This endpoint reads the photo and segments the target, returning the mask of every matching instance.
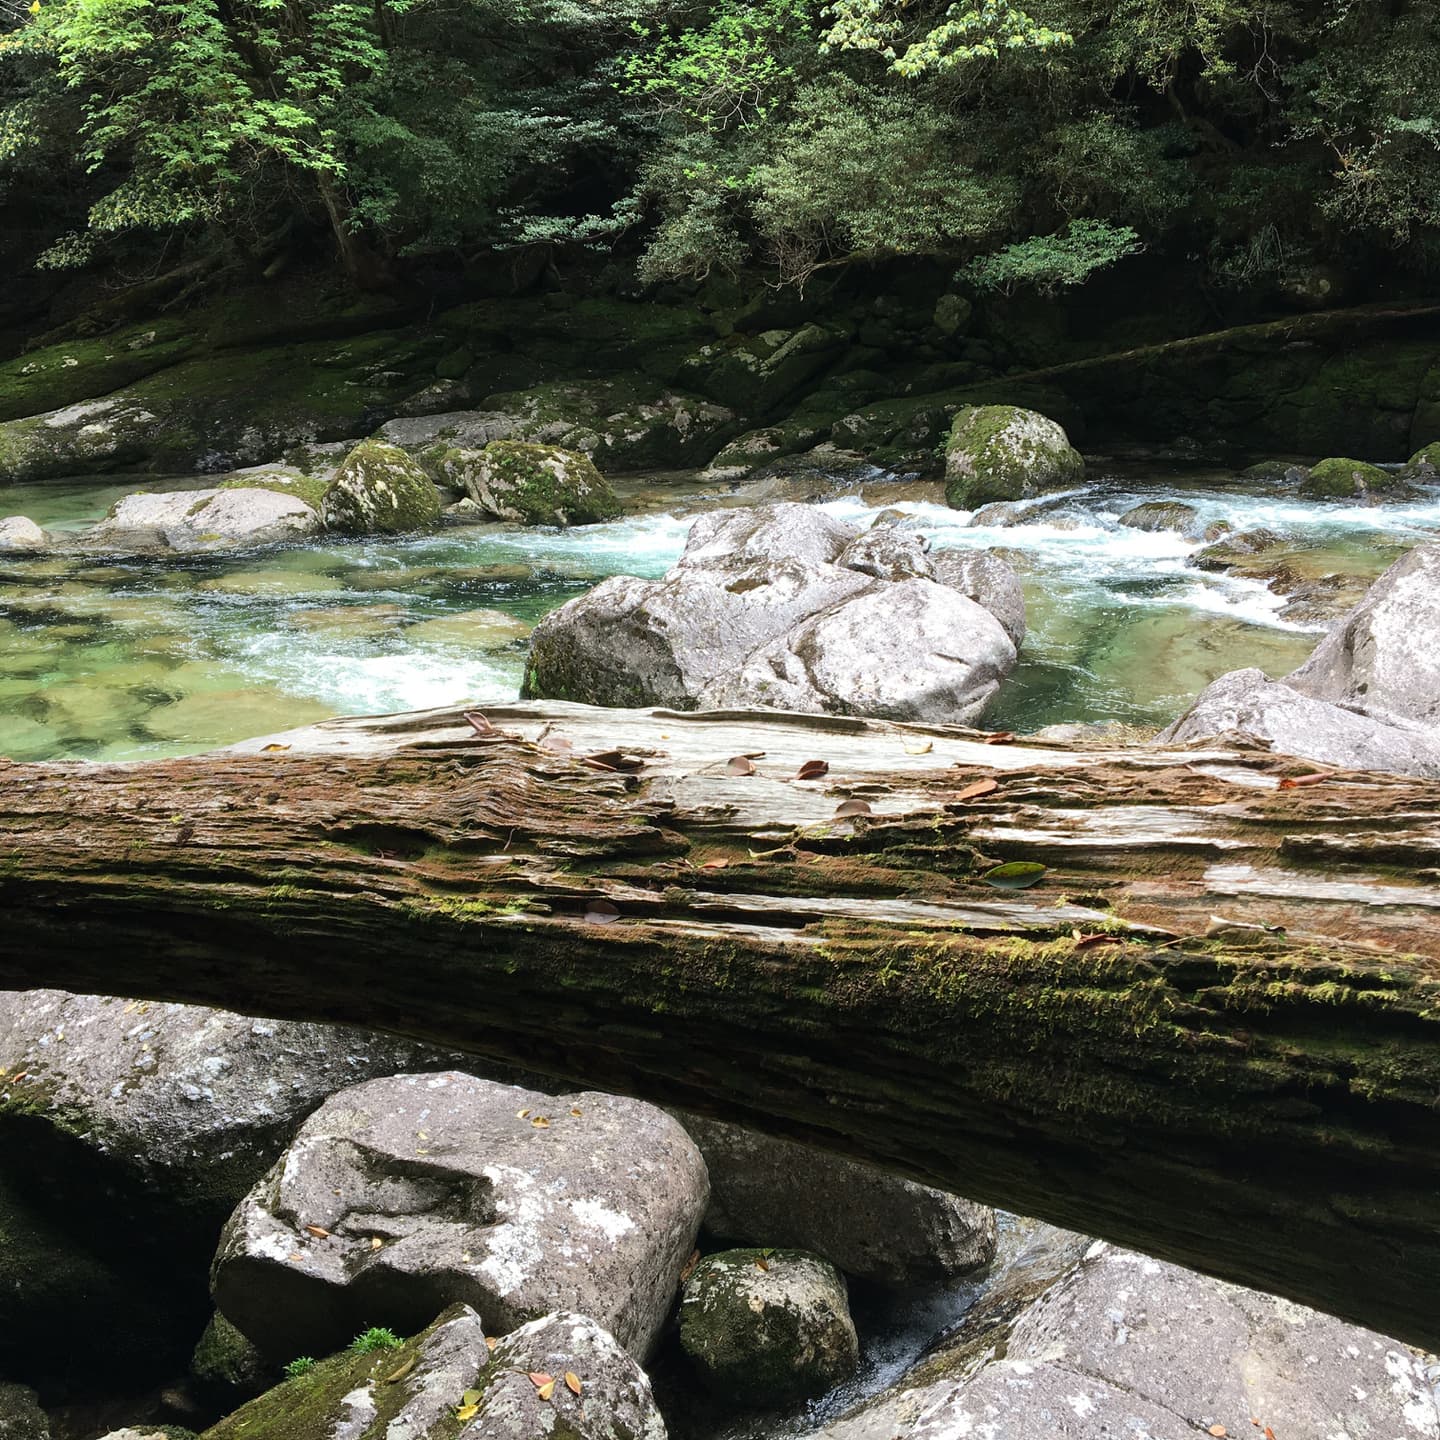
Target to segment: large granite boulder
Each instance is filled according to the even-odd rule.
[[[556,1309],[574,1309],[604,1324],[629,1351],[644,1358],[661,1330],[708,1201],[705,1163],[679,1124],[666,1113],[636,1101],[587,1092],[558,1098],[451,1072],[376,1080],[333,1096],[304,1124],[287,1154],[239,1205],[223,1233],[212,1274],[216,1305],[271,1358],[326,1352],[369,1324],[411,1332],[447,1303],[469,1303],[497,1334]]]
[[[1305,664],[1282,681],[1272,681],[1259,670],[1247,669],[1223,675],[1203,691],[1189,711],[1157,738],[1157,744],[1230,737],[1255,739],[1280,751],[1338,767],[1427,776],[1440,776],[1440,545],[1428,544],[1407,553],[1373,584],[1361,602],[1331,630]]]
[[[956,508],[973,510],[991,502],[1020,500],[1043,492],[1069,488],[1084,480],[1084,461],[1060,425],[1037,412],[1006,405],[968,406],[956,414],[946,446],[945,474],[947,502]]]
[[[704,1220],[706,1233],[739,1244],[792,1247],[817,1253],[851,1277],[899,1291],[935,1287],[988,1264],[996,1250],[995,1214],[989,1208],[886,1173],[868,1165],[734,1125],[686,1113],[680,1117],[705,1159],[711,1182],[711,1201]]]
[[[932,1357],[892,1390],[817,1433],[826,1440],[934,1440],[983,1435],[988,1440],[1030,1440],[1052,1434],[1074,1440],[1106,1440],[1131,1435],[1152,1440],[1193,1440],[1197,1436],[1260,1436],[1268,1425],[1277,1440],[1334,1440],[1340,1436],[1414,1440],[1440,1435],[1440,1413],[1421,1358],[1404,1345],[1298,1305],[1098,1243],[1077,1267],[1035,1301],[982,1350],[961,1344],[947,1357]]]
[[[235,1205],[276,1160],[306,1115],[332,1093],[370,1077],[454,1063],[454,1058],[405,1041],[340,1027],[256,1019],[201,1007],[34,991],[0,995],[0,1232],[0,1362],[12,1373],[40,1378],[73,1368],[85,1375],[172,1353],[180,1370],[210,1311],[206,1277],[218,1230]],[[66,1341],[79,1315],[109,1338],[99,1354],[82,1353]]]
[[[104,519],[82,535],[77,543],[86,549],[127,553],[163,552],[186,553],[237,550],[301,540],[318,532],[323,526],[312,495],[290,491],[277,479],[273,484],[245,483],[193,491],[131,494],[114,503]]]
[[[1018,650],[1026,635],[1026,608],[1024,590],[1019,575],[1005,560],[987,550],[975,549],[948,549],[932,552],[930,558],[935,580],[980,605],[995,617]]]
[[[417,530],[438,522],[442,508],[440,496],[429,476],[414,459],[396,446],[372,438],[356,446],[340,465],[323,496],[323,518],[328,528],[352,534],[393,533]]]
[[[864,532],[810,506],[781,504],[709,513],[695,522],[678,565],[658,581],[613,578],[552,613],[536,628],[523,694],[619,706],[662,705],[685,709],[756,705],[819,713],[843,713],[965,723],[976,718],[1017,661],[1014,643],[994,614],[939,578],[920,536],[887,529]],[[1013,594],[1003,599],[1013,625]]]
[[[569,526],[590,524],[613,518],[622,512],[620,502],[588,456],[557,447],[517,441],[497,440],[478,450],[455,447],[426,460],[437,479],[463,489],[484,515],[527,525]]]
[[[680,1346],[704,1385],[729,1406],[774,1407],[821,1394],[853,1375],[859,1364],[858,1337],[850,1314],[845,1280],[831,1264],[800,1250],[766,1249],[731,1250],[703,1258],[685,1284],[680,1311]]]
[[[464,1434],[491,1440],[665,1440],[665,1431],[645,1377],[633,1359],[593,1320],[564,1312],[540,1318],[499,1341],[488,1341],[480,1317],[465,1305],[455,1305],[400,1348],[347,1349],[311,1367],[235,1412],[205,1433],[203,1440],[444,1440]]]

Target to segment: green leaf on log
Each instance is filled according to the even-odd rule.
[[[980,877],[984,882],[996,888],[1007,889],[1026,889],[1036,884],[1047,872],[1048,866],[1034,862],[1020,862],[1016,861],[1000,865],[988,871]]]

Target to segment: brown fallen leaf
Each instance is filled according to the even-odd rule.
[[[581,1395],[583,1387],[580,1378],[573,1372],[566,1372],[564,1376],[564,1381],[567,1387],[573,1394],[577,1396]]]
[[[679,1282],[683,1286],[694,1272],[701,1259],[701,1253],[698,1248],[692,1251],[680,1273]]]
[[[727,868],[730,862],[726,859],[721,858],[719,859],[713,859],[703,862],[699,868],[703,870],[719,870]]]
[[[538,1398],[543,1401],[550,1401],[554,1393],[556,1382],[552,1379],[545,1384],[539,1387],[537,1391]]]
[[[495,726],[488,719],[485,715],[479,712],[463,712],[462,717],[479,736],[491,736],[498,733]]]
[[[604,899],[595,899],[590,902],[584,917],[588,923],[604,925],[614,923],[620,918],[620,910],[611,902]]]
[[[1264,1440],[1276,1440],[1275,1434],[1271,1426],[1265,1425],[1263,1431]]]
[[[261,753],[271,753],[287,751],[292,747],[288,744],[271,743],[264,746]]]
[[[487,1349],[493,1352],[496,1348],[498,1344],[498,1338],[487,1335],[485,1342]]]
[[[835,817],[841,819],[873,814],[872,808],[869,803],[859,799],[851,799],[843,802],[838,806],[835,812]]]
[[[1217,1440],[1222,1440],[1230,1434],[1225,1426],[1217,1423],[1209,1427],[1208,1432],[1212,1437],[1217,1437]]]
[[[582,1117],[583,1112],[580,1108],[572,1106],[569,1113],[574,1117]]]
[[[1120,944],[1120,937],[1105,933],[1082,934],[1075,938],[1074,949],[1078,950],[1091,948],[1106,944]]]
[[[1299,776],[1282,778],[1279,782],[1277,788],[1283,790],[1317,785],[1333,778],[1332,773],[1310,773]]]
[[[623,773],[635,773],[643,768],[643,760],[627,755],[618,748],[586,755],[581,761],[592,768]]]
[[[768,1260],[763,1257],[759,1257],[754,1262],[756,1268],[763,1272],[768,1272],[770,1268]]]
[[[308,1234],[317,1239],[329,1238],[331,1234],[329,1230],[319,1225],[313,1224],[307,1224],[304,1228]]]
[[[749,776],[755,774],[755,767],[751,760],[748,756],[741,755],[730,758],[726,766],[726,773],[731,776]]]
[[[1007,744],[1013,741],[1015,738],[1014,732],[1002,731],[1000,732],[995,732],[985,737],[983,743],[990,745]]]
[[[830,766],[827,761],[819,759],[812,759],[804,762],[799,768],[796,775],[796,780],[809,780],[821,778],[829,773]]]
[[[541,1372],[529,1372],[528,1377],[531,1382],[538,1390],[547,1384],[553,1384],[553,1377],[547,1373]]]
[[[953,797],[955,802],[962,802],[982,797],[998,791],[1000,787],[999,782],[991,778],[987,778],[973,783],[960,791]]]
[[[551,1122],[547,1117],[541,1115],[532,1119],[531,1123],[533,1128],[550,1128]]]

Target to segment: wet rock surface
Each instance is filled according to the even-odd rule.
[[[946,446],[945,472],[947,501],[956,508],[974,509],[992,502],[1012,502],[1050,490],[1064,489],[1083,480],[1085,464],[1061,426],[1044,415],[1014,406],[993,405],[962,408],[955,417]]]
[[[497,1335],[555,1309],[575,1309],[604,1325],[632,1354],[646,1356],[660,1331],[709,1197],[705,1166],[692,1142],[670,1115],[638,1102],[592,1093],[554,1097],[447,1072],[374,1081],[334,1096],[304,1124],[287,1154],[238,1206],[222,1237],[212,1274],[216,1304],[230,1321],[275,1360],[333,1349],[369,1323],[412,1332],[447,1302],[471,1304]]]

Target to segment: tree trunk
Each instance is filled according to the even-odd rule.
[[[823,717],[610,711],[540,703],[491,711],[498,732],[479,733],[455,711],[335,722],[219,755],[141,765],[0,765],[0,987],[56,986],[382,1028],[724,1117],[869,1159],[894,1171],[1316,1305],[1420,1344],[1439,1344],[1440,1010],[1438,1003],[1440,786],[1395,777],[1347,774],[1280,789],[1312,767],[1259,752],[1106,750],[986,743],[974,732]],[[995,864],[1019,860],[1049,867],[1033,889],[1003,890],[980,878]],[[795,778],[810,759],[829,762],[823,778]],[[849,799],[867,801],[871,814],[836,817]]]

